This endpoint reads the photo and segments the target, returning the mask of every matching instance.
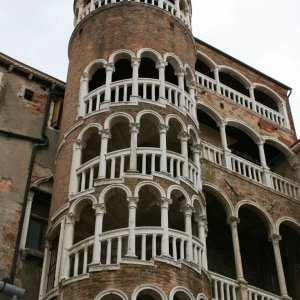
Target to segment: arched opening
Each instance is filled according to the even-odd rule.
[[[81,160],[81,164],[83,164],[99,156],[100,155],[101,147],[101,141],[98,128],[92,127],[85,132],[82,140],[83,144],[82,155]]]
[[[200,135],[201,139],[215,146],[220,147],[221,147],[221,140],[220,131],[215,120],[200,108],[198,108],[197,111],[197,119],[199,123],[200,129]]]
[[[238,230],[242,260],[243,264],[244,275],[249,284],[270,292],[275,294],[279,294],[279,288],[274,253],[272,244],[269,240],[269,233],[267,229],[268,224],[266,218],[257,209],[250,206],[242,206],[239,211],[239,216],[240,222],[238,226]]]
[[[194,161],[196,163],[194,160],[193,147],[193,146],[197,145],[197,141],[198,141],[196,134],[194,131],[195,130],[190,130],[189,134],[190,136],[188,143],[188,156],[189,160]]]
[[[282,238],[280,242],[280,247],[283,265],[286,282],[288,294],[293,299],[300,299],[300,284],[299,286],[300,278],[300,229],[289,222],[285,222],[280,225],[280,234]]]
[[[169,129],[167,133],[167,150],[177,153],[181,154],[181,143],[179,137],[180,133],[184,130],[183,129],[182,125],[177,119],[173,118],[169,121]]]
[[[228,125],[227,124],[226,129],[228,147],[234,155],[238,156],[245,159],[258,165],[261,165],[258,146],[257,145],[249,135],[240,129],[239,128]]]
[[[89,81],[89,86],[88,91],[90,92],[104,85],[105,85],[106,81],[106,72],[105,68],[102,67],[95,71],[90,80]]]
[[[244,95],[249,97],[250,96],[249,91],[242,81],[241,80],[236,78],[234,75],[226,73],[227,72],[221,71],[219,73],[219,79],[221,83],[227,86]]]
[[[270,169],[271,171],[284,177],[289,178],[293,181],[296,181],[296,176],[295,172],[291,167],[289,162],[286,156],[283,152],[269,142],[267,140],[264,145],[265,154],[266,158],[267,165]]]
[[[168,61],[167,61],[168,63],[166,67],[165,68],[165,81],[173,84],[177,86],[178,86],[178,77],[176,75],[175,69],[172,64],[172,62]]]
[[[183,214],[182,209],[187,203],[187,201],[185,195],[179,190],[173,190],[171,194],[172,203],[169,207],[169,228],[170,228],[184,232],[185,232],[185,221],[184,212]]]
[[[214,79],[214,74],[210,67],[203,59],[198,56],[196,61],[195,70],[200,73],[206,75],[206,76],[211,78]]]
[[[107,294],[99,299],[100,300],[124,300],[121,296],[114,293],[110,293],[108,294]],[[98,298],[96,299],[98,300]]]
[[[160,294],[156,291],[149,288],[147,289],[145,289],[140,292],[139,293],[136,298],[138,300],[163,300]]]
[[[230,278],[235,279],[236,277],[235,264],[233,248],[232,236],[230,227],[227,222],[228,218],[224,207],[221,201],[217,198],[218,196],[211,191],[204,188],[204,192],[206,200],[207,217],[208,227],[207,246],[208,268],[211,271]]]
[[[254,89],[255,100],[260,103],[278,112],[279,112],[277,101],[271,96],[264,91],[257,88]]]
[[[123,149],[126,149],[130,148],[130,133],[129,120],[125,117],[117,117],[112,120],[112,122],[110,128],[111,137],[108,143],[108,153],[111,152]]]
[[[131,62],[129,59],[121,58],[114,64],[115,70],[112,77],[112,82],[115,82],[120,80],[131,79],[132,77],[132,71]]]
[[[177,291],[174,295],[173,300],[192,300],[190,296],[191,295],[189,295],[184,291]]]
[[[156,68],[156,64],[154,60],[150,58],[146,57],[142,57],[141,60],[139,68],[139,78],[147,78],[158,79],[159,77],[158,69]]]

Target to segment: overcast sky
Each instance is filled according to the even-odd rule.
[[[217,48],[289,86],[294,89],[290,101],[299,138],[300,136],[300,6],[300,0],[253,0],[249,1],[235,0],[192,0],[193,8],[193,32],[195,36]],[[73,0],[12,0],[6,1],[2,0],[0,12],[0,51],[16,59],[62,80],[66,79],[68,61],[67,56],[67,44],[73,28],[73,14],[72,10]]]

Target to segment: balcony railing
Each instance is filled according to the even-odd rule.
[[[285,126],[284,116],[280,113],[262,104],[257,102],[250,98],[223,84],[219,83],[220,90],[219,93],[226,98],[235,102],[244,107],[257,113],[263,117],[268,119],[280,125],[281,126]],[[213,79],[202,74],[196,71],[196,77],[197,83],[214,92],[218,92],[218,87],[217,81]]]
[[[205,142],[202,142],[202,157],[207,160],[215,164],[229,168],[230,170],[243,176],[257,183],[267,185],[266,177],[269,176],[270,178],[270,187],[275,190],[292,198],[300,200],[300,187],[299,183],[291,181],[290,179],[281,176],[272,172],[264,170],[262,167],[255,164],[245,159],[235,155],[231,153],[224,154],[223,150],[215,146]],[[226,166],[226,161],[230,161],[229,166]],[[228,157],[225,160],[225,154]]]
[[[109,101],[105,102],[105,86],[101,86],[84,97],[85,115],[88,115],[95,112],[100,111],[104,103],[115,104],[119,104],[130,103],[131,99],[133,81],[131,79],[127,79],[111,83],[111,95]],[[184,114],[187,113],[196,120],[196,101],[186,92],[184,92],[184,102],[181,106],[180,100],[182,91],[175,85],[166,82],[165,86],[166,104],[181,110]],[[159,95],[160,81],[155,79],[138,79],[138,95],[142,100],[146,100],[152,103],[157,103],[161,104]]]
[[[147,4],[151,5],[156,6],[170,13],[171,14],[175,17],[179,19],[189,28],[191,28],[190,23],[189,16],[185,15],[182,11],[169,1],[165,0],[127,0],[127,1],[144,3]],[[84,9],[80,12],[77,18],[75,18],[74,22],[74,26],[75,26],[83,19],[96,9],[104,6],[116,3],[122,2],[125,0],[93,0],[88,4],[86,5]]]
[[[171,151],[167,151],[167,173],[170,177],[177,180],[183,179],[187,179],[194,188],[197,189],[199,185],[198,179],[199,171],[195,163],[190,160],[188,162],[187,178],[184,178],[184,171],[183,171],[185,160],[182,155]],[[129,149],[123,149],[106,154],[106,179],[118,179],[123,178],[124,174],[128,169],[131,150]],[[143,175],[153,175],[162,171],[160,162],[161,158],[161,149],[157,148],[138,148],[137,151],[138,171]],[[94,184],[94,180],[98,178],[98,173],[100,160],[99,156],[80,166],[76,171],[78,182],[77,192],[82,192],[93,188]]]
[[[102,267],[111,266],[115,266],[126,260],[127,248],[127,241],[129,234],[129,228],[124,228],[103,233],[99,236],[100,244],[100,263]],[[159,227],[136,227],[134,231],[135,232],[136,246],[136,256],[135,260],[140,263],[153,261],[155,258],[160,256],[162,251],[162,245],[161,241],[163,233],[163,229]],[[191,260],[187,259],[188,236],[185,232],[181,232],[177,230],[169,229],[169,250],[171,261],[179,263],[185,261],[192,263],[200,270],[202,269],[203,246],[199,239],[194,237],[192,243],[193,252]],[[68,251],[70,266],[70,272],[69,277],[75,277],[89,272],[88,267],[92,262],[92,253],[94,241],[94,237],[92,236],[72,246]]]
[[[282,299],[281,297],[266,291],[260,289],[252,286],[249,286],[248,289],[248,300],[278,300]]]

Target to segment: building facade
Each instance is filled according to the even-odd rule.
[[[49,173],[30,187],[38,193],[46,192],[37,183],[47,184],[53,173],[53,184],[48,227],[45,237],[44,261],[38,299],[153,300],[259,300],[300,299],[300,233],[299,148],[289,105],[290,88],[194,37],[191,30],[192,7],[190,0],[94,0],[90,1],[74,0],[75,27],[69,43],[69,67],[62,114],[52,98],[52,114],[44,114],[56,122],[62,117],[58,142],[50,143],[56,150],[55,155],[47,150],[43,153],[49,160]],[[22,221],[23,241],[30,228],[28,216],[33,214],[28,202],[36,194],[28,193]],[[32,252],[30,248],[19,246],[27,253]]]

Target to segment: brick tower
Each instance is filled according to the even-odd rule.
[[[296,139],[288,102],[288,87],[193,37],[191,30],[192,9],[190,0],[74,0],[75,27],[69,43],[69,66],[59,144],[56,160],[56,168],[40,293],[40,299],[171,300],[257,300],[300,299],[299,280],[299,249],[300,199],[297,169],[298,159],[293,149]]]

